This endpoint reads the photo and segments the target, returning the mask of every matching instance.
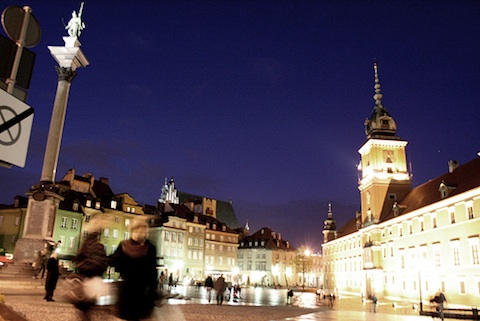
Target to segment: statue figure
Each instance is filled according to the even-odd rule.
[[[78,15],[77,14],[74,9],[72,13],[72,17],[65,28],[69,31],[68,32],[69,36],[74,37],[79,37],[81,33],[81,31],[85,28],[85,24],[81,19],[83,8],[84,2],[82,2],[81,5]]]

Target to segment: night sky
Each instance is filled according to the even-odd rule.
[[[384,105],[398,123],[397,135],[408,141],[407,158],[411,162],[415,187],[446,172],[448,160],[457,160],[463,164],[475,158],[480,150],[480,1],[202,1],[193,1],[86,1],[83,16],[86,27],[79,39],[90,66],[77,70],[78,75],[72,82],[56,177],[58,181],[73,166],[79,175],[90,171],[96,178],[108,176],[113,193],[127,192],[141,204],[156,204],[164,179],[173,177],[179,190],[225,201],[232,200],[239,223],[243,226],[247,220],[252,231],[267,226],[280,233],[295,246],[306,245],[318,250],[323,239],[321,232],[330,201],[339,226],[360,210],[357,166],[360,159],[358,150],[366,140],[363,123],[373,110],[374,78],[373,61],[377,59]],[[36,63],[27,102],[36,110],[25,168],[0,168],[0,203],[12,204],[15,195],[24,195],[28,188],[39,181],[57,82],[55,63],[46,46],[64,46],[65,27],[73,10],[79,11],[80,1],[58,1],[2,2],[2,11],[8,4],[29,5],[42,29],[41,42],[31,50],[36,53]]]

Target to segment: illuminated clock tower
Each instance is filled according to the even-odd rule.
[[[399,138],[396,134],[397,127],[395,121],[383,105],[377,65],[375,62],[374,66],[375,86],[375,93],[373,97],[375,101],[375,107],[370,117],[365,122],[365,132],[368,139],[358,152],[361,156],[359,167],[361,174],[359,181],[359,188],[361,196],[361,216],[357,222],[360,228],[375,224],[383,220],[385,215],[391,212],[394,204],[405,197],[411,188],[411,176],[408,171],[406,156],[406,149],[407,142]]]

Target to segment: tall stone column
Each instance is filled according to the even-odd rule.
[[[58,82],[44,159],[40,183],[36,185],[27,193],[29,199],[22,236],[17,242],[14,253],[14,262],[32,262],[36,252],[45,248],[48,243],[55,243],[54,237],[55,220],[59,205],[63,198],[60,194],[55,184],[55,176],[63,130],[69,93],[72,81],[76,75],[76,68],[87,66],[89,63],[80,48],[80,44],[76,36],[63,37],[66,46],[48,46],[50,52],[59,65],[56,69],[58,76]]]
[[[55,179],[56,170],[58,159],[66,112],[68,97],[72,80],[76,75],[75,71],[70,68],[66,68],[58,66],[56,68],[58,76],[58,84],[50,126],[44,159],[41,177],[41,182],[46,184],[53,183]]]

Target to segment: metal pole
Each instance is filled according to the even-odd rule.
[[[26,32],[27,32],[30,15],[32,10],[29,6],[23,7],[24,13],[22,26],[19,39],[16,43],[17,47],[15,58],[12,69],[10,77],[5,81],[8,83],[7,92],[12,94],[16,83],[16,78],[25,42]]]

